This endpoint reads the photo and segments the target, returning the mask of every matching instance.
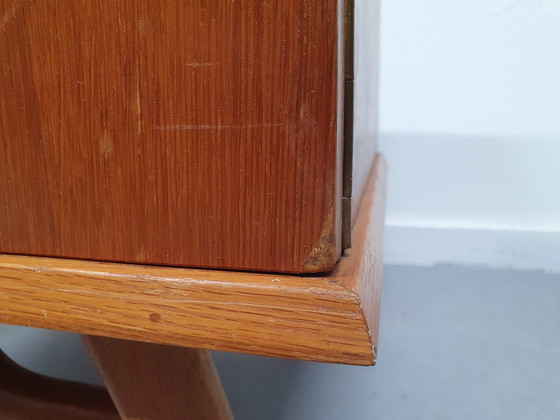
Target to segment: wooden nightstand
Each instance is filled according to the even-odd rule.
[[[378,3],[374,1],[217,0],[213,1],[129,0],[23,2],[6,0],[0,2],[0,301],[0,322],[82,333],[122,417],[152,419],[203,418],[216,419],[231,416],[208,354],[202,348],[329,362],[367,365],[375,363],[379,316],[386,164],[376,152],[377,110]],[[36,406],[50,405],[54,418],[76,408],[84,393],[97,392],[102,412],[93,407],[81,411],[83,418],[110,418],[111,402],[97,390],[85,389],[75,397],[59,400],[53,391]],[[22,406],[33,407],[35,396],[17,392],[2,383]],[[9,378],[18,378],[18,369],[5,361]],[[17,416],[29,419],[33,410]]]

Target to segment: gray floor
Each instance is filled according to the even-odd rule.
[[[559,419],[560,413],[560,276],[534,272],[505,272],[447,266],[428,268],[388,266],[385,274],[379,366],[368,368],[326,365],[215,352],[214,356],[237,420],[297,420],[474,419]],[[77,336],[0,325],[0,346],[17,361],[37,372],[96,383],[99,379]]]

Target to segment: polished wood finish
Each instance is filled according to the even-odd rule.
[[[61,420],[65,419],[78,420],[117,420],[121,418],[112,402],[111,398],[105,389],[82,384],[50,378],[31,372],[19,366],[0,351],[0,419],[5,420]]]
[[[208,420],[233,420],[233,416],[209,351],[91,336],[84,336],[84,340],[114,400],[122,419],[129,420],[174,420],[185,419]]]
[[[374,363],[379,317],[379,300],[382,264],[383,219],[385,192],[385,164],[379,156],[370,177],[354,228],[354,244],[330,275],[316,277],[141,266],[57,259],[4,255],[0,256],[0,322],[175,345],[330,362],[368,365]]]
[[[333,268],[341,253],[343,42],[343,0],[202,1],[64,0],[38,1],[0,0],[0,252],[6,253],[166,265],[286,272],[323,272]]]

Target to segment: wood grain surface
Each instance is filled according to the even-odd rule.
[[[0,419],[5,420],[118,420],[122,417],[120,417],[107,391],[98,387],[55,379],[36,374],[21,367],[16,364],[0,351]]]
[[[300,276],[157,267],[47,258],[0,255],[0,322],[4,323],[78,332],[88,334],[175,345],[329,362],[368,365],[374,363],[379,319],[379,301],[382,264],[383,218],[385,202],[385,165],[382,158],[378,156],[370,176],[354,229],[354,245],[341,260],[334,271],[326,276]]]
[[[168,265],[284,272],[322,272],[333,268],[341,253],[342,72],[342,0],[244,0],[144,1],[122,0],[0,0],[0,252],[4,253]]]
[[[214,364],[208,351],[101,337],[84,336],[84,340],[103,378],[123,420],[178,420],[183,419],[206,420],[233,420],[233,416]]]

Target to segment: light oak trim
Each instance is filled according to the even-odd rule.
[[[331,274],[318,277],[158,267],[9,255],[0,255],[0,323],[29,326],[140,341],[335,363],[370,365],[375,363],[379,316],[379,301],[382,270],[382,252],[386,173],[384,159],[377,155],[353,230],[354,244]]]

